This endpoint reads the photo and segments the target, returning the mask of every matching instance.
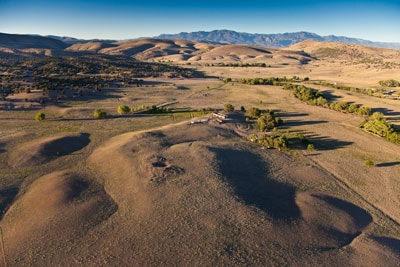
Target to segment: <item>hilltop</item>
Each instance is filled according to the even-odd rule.
[[[0,47],[12,49],[24,49],[31,48],[52,49],[56,49],[60,50],[65,49],[69,45],[61,41],[46,37],[40,36],[25,35],[11,34],[0,33]]]

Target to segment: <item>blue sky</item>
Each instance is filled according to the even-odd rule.
[[[80,38],[124,39],[155,36],[164,33],[174,33],[204,30],[227,29],[241,32],[260,33],[278,33],[302,31],[308,31],[323,35],[337,35],[367,39],[373,41],[400,42],[400,0],[350,0],[326,1],[308,0],[302,1],[286,0],[276,1],[244,0],[237,2],[233,0],[199,0],[195,1],[191,0],[184,1],[172,0],[161,1],[157,0],[135,0],[131,1],[125,0],[88,0],[84,1],[70,0],[0,0],[0,32],[69,36]]]

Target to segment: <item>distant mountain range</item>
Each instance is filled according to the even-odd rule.
[[[153,38],[162,39],[185,40],[204,42],[218,44],[240,44],[253,45],[272,48],[283,48],[288,47],[306,40],[311,40],[323,42],[333,42],[347,44],[352,44],[384,48],[396,49],[400,49],[400,43],[376,42],[362,39],[340,36],[331,35],[327,36],[321,36],[317,34],[308,32],[281,33],[275,34],[258,34],[239,32],[228,30],[215,30],[213,31],[183,32],[176,34],[162,34]],[[119,41],[113,40],[107,40],[93,39],[87,40],[64,36],[57,36],[53,35],[43,36],[31,34],[32,35],[10,34],[0,33],[0,46],[4,47],[21,48],[25,47],[33,48],[64,49],[71,45],[98,42],[109,44]],[[42,47],[42,43],[46,43],[47,47]],[[140,38],[130,40],[136,40]]]
[[[63,36],[48,35],[44,37],[46,37],[58,40],[63,42],[69,45],[82,43],[95,42],[101,42],[108,43],[117,42],[117,40],[112,40],[94,39],[89,39],[91,40],[83,39],[78,39],[73,37]]]
[[[244,33],[227,30],[215,30],[213,31],[183,32],[176,34],[161,34],[155,38],[168,39],[177,39],[201,41],[207,41],[223,43],[238,44],[245,44],[276,48],[288,47],[305,40],[312,40],[324,42],[335,42],[349,44],[353,44],[385,48],[400,49],[400,43],[394,43],[376,42],[355,38],[331,35],[327,36],[321,36],[314,33],[302,32],[271,34],[260,34]]]

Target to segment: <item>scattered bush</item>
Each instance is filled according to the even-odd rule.
[[[142,105],[144,104],[136,106],[131,107],[131,112],[136,112],[146,110],[150,108],[150,106],[148,105]]]
[[[224,107],[224,111],[227,112],[233,112],[234,110],[234,106],[231,104],[225,104]]]
[[[314,145],[312,144],[308,144],[307,146],[307,150],[310,152],[314,151]]]
[[[357,115],[366,116],[370,116],[372,111],[371,112],[371,108],[363,106],[362,106],[358,108]]]
[[[383,80],[379,81],[379,83],[381,86],[390,87],[398,87],[400,86],[400,82],[392,79],[388,79],[390,80]]]
[[[288,143],[286,136],[284,134],[280,135],[271,135],[263,134],[258,136],[254,134],[252,134],[248,136],[248,140],[252,142],[254,142],[264,147],[269,148],[273,148],[281,150],[286,150]]]
[[[37,121],[41,121],[45,119],[45,114],[42,112],[38,112],[37,114],[36,112],[35,118]]]
[[[224,78],[223,81],[225,83],[232,82],[232,78]]]
[[[272,115],[268,113],[261,115],[257,120],[256,124],[257,128],[261,131],[263,131],[267,129],[269,130],[273,129],[276,125],[277,124],[273,115]]]
[[[102,119],[106,117],[107,115],[107,113],[103,111],[102,111],[99,109],[95,109],[93,114],[96,119]]]
[[[246,112],[246,116],[253,118],[258,118],[261,114],[261,110],[257,108],[253,107],[249,109]]]
[[[375,164],[370,160],[366,160],[365,162],[365,166],[370,167],[374,166]]]
[[[119,105],[118,108],[118,113],[121,114],[121,115],[130,113],[131,110],[128,106],[124,105]]]

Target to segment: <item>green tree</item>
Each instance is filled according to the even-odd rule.
[[[365,120],[361,125],[361,127],[365,129],[382,137],[386,137],[388,138],[391,133],[394,132],[393,126],[389,123],[381,112],[375,112],[370,116],[369,120]]]
[[[359,107],[357,111],[357,115],[366,116],[370,116],[371,114],[371,108],[363,106],[362,106],[360,107]]]
[[[257,123],[256,124],[258,129],[262,131],[266,130],[266,129],[270,130],[274,128],[277,124],[276,120],[275,120],[274,116],[269,113],[267,113],[262,115],[257,119]]]
[[[258,118],[261,114],[261,110],[257,108],[253,107],[251,108],[246,111],[246,115],[253,118]]]

